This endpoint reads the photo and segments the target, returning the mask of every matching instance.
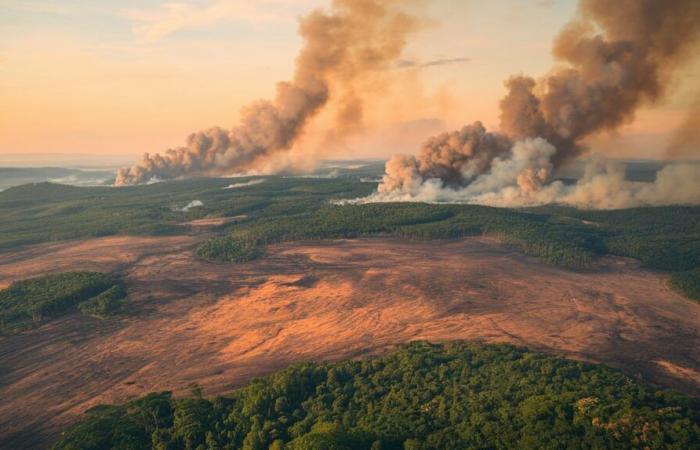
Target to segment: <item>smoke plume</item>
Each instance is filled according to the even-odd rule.
[[[338,129],[352,129],[361,120],[363,108],[361,95],[354,91],[357,80],[365,74],[385,69],[401,55],[407,35],[418,27],[417,20],[400,9],[407,1],[397,0],[333,0],[330,13],[318,9],[301,20],[299,32],[305,42],[296,60],[296,69],[292,81],[279,83],[274,100],[261,100],[244,108],[238,125],[229,130],[217,127],[194,133],[188,137],[185,146],[167,150],[164,154],[146,155],[140,163],[130,168],[119,169],[115,185],[125,185],[143,183],[154,177],[168,179],[194,175],[257,172],[265,171],[272,159],[290,150],[301,136],[306,125],[330,100],[334,100],[338,111],[336,123]]]
[[[666,150],[669,158],[693,158],[700,159],[700,95],[698,97],[684,121],[679,128],[674,134],[670,143]]]
[[[456,201],[504,205],[534,204],[556,202],[591,207],[613,207],[674,202],[699,202],[700,198],[677,192],[697,192],[699,182],[697,166],[671,166],[659,173],[655,183],[645,186],[627,183],[619,167],[591,165],[589,172],[574,188],[552,181],[552,172],[563,164],[580,156],[584,149],[583,140],[599,132],[613,130],[634,119],[635,112],[641,105],[654,103],[664,96],[674,70],[693,53],[700,34],[700,2],[696,0],[579,0],[579,15],[560,32],[553,45],[553,55],[560,64],[539,81],[521,74],[506,81],[508,93],[500,102],[500,132],[489,132],[478,122],[459,131],[438,136],[426,142],[417,157],[397,156],[387,163],[386,174],[373,201],[411,200],[420,201]],[[676,193],[672,195],[668,183],[671,176],[675,177]],[[602,194],[614,195],[615,199],[608,199]]]

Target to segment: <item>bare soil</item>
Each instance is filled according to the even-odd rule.
[[[282,244],[269,247],[262,260],[243,264],[214,264],[196,258],[193,253],[200,235],[160,238],[113,237],[44,245],[2,255],[0,262],[0,285],[29,276],[68,270],[118,271],[128,283],[132,308],[127,316],[101,320],[76,314],[50,322],[32,331],[0,339],[0,448],[45,448],[61,429],[89,407],[102,403],[122,402],[152,391],[169,390],[185,395],[189,383],[200,383],[207,395],[224,394],[252,379],[301,360],[333,360],[379,353],[400,343],[422,339],[434,341],[463,339],[510,343],[616,367],[633,376],[694,395],[700,395],[700,306],[668,290],[664,275],[641,269],[633,260],[607,258],[596,271],[581,273],[552,267],[522,255],[492,240],[477,237],[456,242],[415,243],[388,239],[371,239]]]
[[[249,216],[245,215],[237,215],[239,216],[226,217],[206,218],[194,220],[187,222],[182,223],[181,225],[189,227],[195,230],[204,230],[221,227],[225,225],[245,220]]]

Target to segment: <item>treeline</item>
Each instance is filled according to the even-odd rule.
[[[606,253],[638,259],[648,268],[670,272],[671,286],[676,290],[691,299],[700,300],[700,207],[673,207],[641,208],[613,211],[582,211],[569,208],[543,208],[539,210],[555,214],[564,214],[570,217],[575,217],[602,230],[602,243]]]
[[[160,235],[181,234],[189,231],[179,223],[210,216],[219,217],[246,214],[263,215],[296,214],[316,208],[334,198],[353,198],[367,195],[377,186],[350,180],[327,180],[280,178],[266,178],[264,183],[237,189],[224,189],[231,183],[231,179],[216,179],[206,178],[119,188],[107,187],[78,187],[44,183],[31,184],[10,188],[0,193],[0,251],[26,245],[49,241],[116,235]],[[205,206],[182,211],[184,207],[194,200],[200,200]]]
[[[265,216],[234,227],[225,239],[217,238],[205,244],[209,255],[218,253],[212,249],[217,246],[228,247],[239,243],[255,243],[260,247],[274,242],[313,239],[344,238],[378,235],[386,235],[419,240],[442,239],[452,239],[483,234],[496,235],[527,253],[541,258],[550,263],[577,269],[589,267],[596,255],[604,252],[599,231],[583,225],[551,223],[548,216],[528,212],[478,206],[452,205],[435,205],[408,203],[390,204],[346,205],[342,206],[325,205],[311,211],[294,215]]]
[[[255,259],[262,254],[262,248],[255,239],[234,239],[229,236],[219,236],[208,240],[198,247],[196,252],[199,257],[213,261],[240,262],[250,261]]]
[[[380,358],[331,364],[302,363],[250,384],[227,397],[203,398],[199,389],[193,389],[194,397],[174,399],[168,392],[152,394],[127,404],[94,408],[60,437],[53,449],[152,449],[339,450],[443,450],[475,448],[506,449],[695,449],[700,448],[700,402],[676,393],[653,389],[611,369],[539,354],[506,345],[484,345],[456,342],[437,345],[416,342]]]
[[[602,243],[607,252],[616,255],[630,257],[640,260],[646,267],[667,271],[685,271],[700,267],[700,206],[691,207],[670,207],[639,208],[609,211],[589,211],[555,207],[539,208],[538,212],[550,214],[555,217],[562,216],[574,218],[601,230]]]
[[[96,272],[66,272],[18,281],[0,291],[0,333],[13,333],[28,329],[65,314],[79,310],[86,314],[104,317],[114,313],[120,309],[126,296],[126,292],[121,282],[109,275]]]
[[[700,207],[673,207],[645,208],[617,211],[580,211],[572,208],[550,207],[513,210],[472,205],[442,205],[407,203],[335,206],[327,203],[313,207],[291,202],[283,212],[265,209],[245,222],[232,226],[225,236],[206,243],[201,252],[211,259],[227,261],[245,261],[259,256],[264,246],[274,242],[383,235],[422,240],[437,239],[455,239],[467,236],[482,235],[497,236],[529,255],[536,256],[549,263],[572,269],[590,269],[598,256],[609,254],[638,259],[648,268],[675,273],[684,272],[683,279],[693,278],[695,283],[700,283],[697,270],[700,266]],[[246,249],[244,257],[230,257],[225,248],[236,248],[238,245]]]
[[[243,222],[223,227],[224,235],[204,245],[199,251],[200,256],[208,259],[228,261],[246,261],[261,255],[265,245],[278,241],[386,235],[415,239],[454,239],[466,236],[486,234],[498,236],[524,252],[560,266],[577,269],[589,268],[598,256],[608,254],[637,258],[648,268],[683,274],[700,283],[696,269],[700,268],[700,207],[663,207],[608,211],[586,211],[554,206],[514,210],[470,205],[386,204],[334,206],[330,201],[366,196],[376,189],[376,184],[349,179],[316,179],[268,177],[262,183],[228,190],[231,179],[197,179],[122,188],[81,188],[43,183],[12,188],[0,193],[0,251],[20,245],[44,241],[117,234],[160,234],[187,233],[191,229],[178,224],[198,218],[213,217],[247,216]],[[184,212],[182,208],[193,200],[200,200],[204,206]]]
[[[700,302],[700,269],[696,269],[690,271],[673,273],[671,277],[671,284],[674,289],[689,298]]]

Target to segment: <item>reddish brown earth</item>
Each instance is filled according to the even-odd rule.
[[[240,216],[226,217],[204,218],[182,223],[181,225],[190,228],[194,231],[204,231],[224,226],[225,225],[237,222],[244,220],[249,216],[246,215],[238,215]]]
[[[382,351],[396,344],[419,339],[433,340],[462,339],[511,342],[580,359],[604,363],[654,383],[696,395],[700,394],[700,306],[668,290],[663,275],[640,269],[630,260],[607,259],[596,272],[579,273],[548,266],[488,239],[469,239],[457,242],[412,243],[383,239],[284,244],[269,247],[264,259],[247,264],[212,264],[193,257],[198,236],[163,238],[114,237],[38,246],[1,256],[0,285],[29,276],[72,269],[115,271],[125,276],[130,292],[132,311],[126,317],[103,320],[73,314],[29,332],[0,339],[0,448],[45,447],[59,430],[86,409],[100,403],[119,402],[159,389],[184,393],[193,381],[203,386],[206,394],[223,394],[251,379],[301,360],[333,360]]]

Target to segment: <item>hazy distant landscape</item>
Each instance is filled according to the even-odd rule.
[[[69,169],[57,167],[31,168],[6,168],[0,167],[0,190],[4,190],[11,187],[29,183],[48,182],[71,185],[84,186],[93,186],[106,185],[113,181],[114,176],[113,172],[101,170],[92,171],[88,171],[77,169]]]

